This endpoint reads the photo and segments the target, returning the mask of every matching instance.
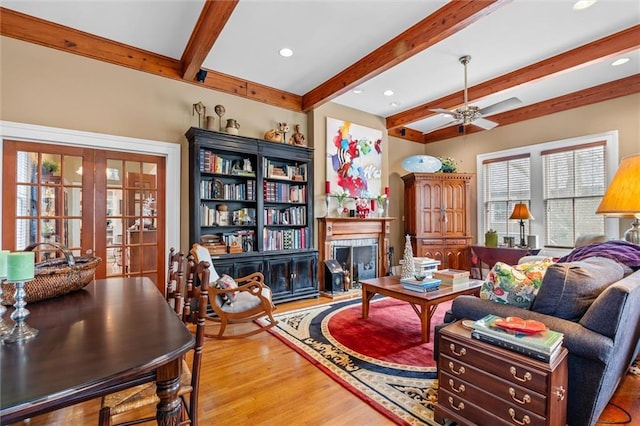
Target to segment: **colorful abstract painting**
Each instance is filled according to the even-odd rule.
[[[345,121],[327,117],[327,178],[332,194],[346,192],[352,197],[374,198],[382,193],[381,183],[382,167],[382,131],[355,124]]]

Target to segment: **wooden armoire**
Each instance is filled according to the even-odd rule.
[[[470,185],[473,174],[447,173],[412,173],[402,177],[404,184],[404,199],[405,233],[411,236],[414,257],[428,257],[441,261],[440,269],[470,269],[470,258],[469,247],[471,243],[470,216]]]

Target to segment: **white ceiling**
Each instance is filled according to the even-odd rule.
[[[446,4],[444,0],[240,0],[203,64],[205,68],[299,95],[307,93]],[[385,117],[463,90],[463,68],[457,59],[463,55],[473,56],[468,68],[469,87],[475,85],[623,30],[640,24],[640,0],[600,0],[587,10],[572,11],[573,0],[515,0],[453,35],[360,85],[364,92],[360,94],[348,92],[336,98],[334,102],[373,114]],[[205,0],[113,0],[109,1],[3,0],[3,7],[176,59],[180,59],[200,14]],[[503,91],[471,102],[481,108],[514,96],[519,98],[524,106],[640,73],[640,48],[625,54],[631,61],[619,67],[609,66],[615,58],[598,61]],[[451,120],[448,116],[434,115],[406,126],[426,133]],[[290,59],[279,56],[278,50],[283,47],[293,48],[294,54]],[[395,95],[388,97],[382,94],[385,89],[392,89]],[[390,106],[391,102],[399,102],[398,108]]]

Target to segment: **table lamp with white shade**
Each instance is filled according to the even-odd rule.
[[[640,244],[640,152],[623,158],[601,202],[596,211],[597,214],[614,217],[633,217],[632,227],[626,231],[623,238],[629,242]]]
[[[511,220],[519,220],[520,230],[520,247],[526,247],[527,245],[525,238],[525,227],[524,220],[534,220],[534,218],[531,214],[526,203],[516,203],[513,210],[509,218]]]

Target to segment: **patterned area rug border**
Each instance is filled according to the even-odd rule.
[[[344,346],[331,337],[328,328],[328,324],[331,318],[343,310],[360,304],[362,299],[356,298],[282,313],[274,317],[279,321],[277,326],[268,331],[300,354],[337,382],[397,424],[410,425],[439,425],[433,419],[433,406],[437,398],[437,372],[435,367],[422,367],[406,365],[383,361],[357,353]],[[264,323],[269,320],[265,317],[258,320]],[[372,303],[386,299],[377,297]]]

